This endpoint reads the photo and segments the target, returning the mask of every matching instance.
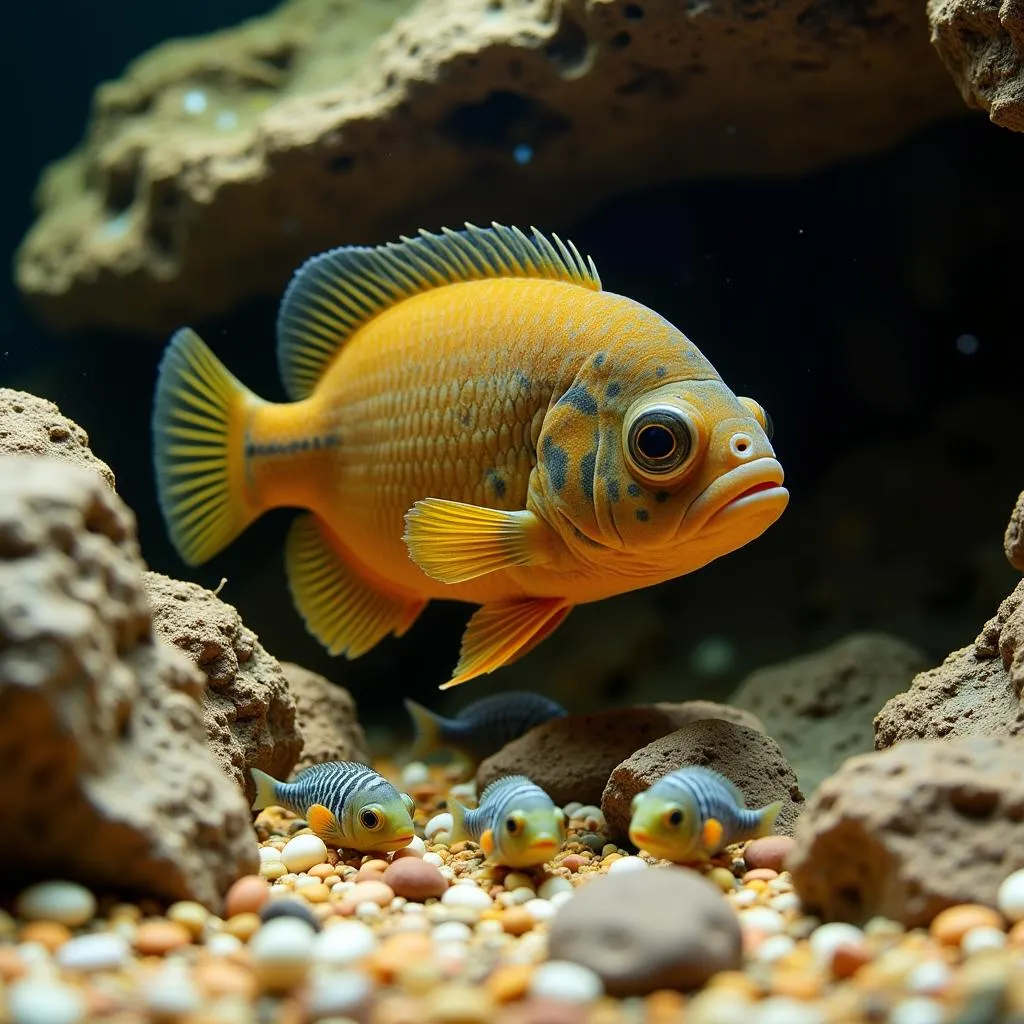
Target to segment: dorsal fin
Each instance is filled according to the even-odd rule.
[[[480,794],[478,800],[478,806],[482,804],[496,790],[501,789],[513,784],[517,785],[524,784],[533,784],[530,778],[521,774],[513,774],[515,775],[501,776],[491,781]]]
[[[520,229],[494,223],[487,229],[467,223],[464,232],[444,228],[439,235],[421,230],[417,236],[375,247],[339,247],[307,260],[295,274],[282,299],[277,324],[279,370],[288,395],[296,401],[309,395],[338,351],[357,330],[382,311],[411,296],[452,283],[506,277],[551,279],[574,283],[595,291],[602,287],[593,259],[582,257],[574,245],[552,235],[553,242],[533,227],[529,236]]]

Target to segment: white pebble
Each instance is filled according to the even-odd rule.
[[[824,1019],[820,1011],[815,1007],[791,998],[775,996],[767,998],[754,1006],[742,1019],[751,1019],[754,1024],[823,1024]]]
[[[272,863],[281,862],[282,858],[281,851],[274,847],[267,846],[259,847],[259,858],[261,863]]]
[[[937,994],[943,991],[950,981],[952,974],[951,968],[944,961],[937,959],[931,959],[920,963],[912,969],[906,980],[907,989],[917,994]]]
[[[764,963],[773,963],[791,953],[796,945],[795,940],[790,936],[783,934],[771,935],[758,945],[754,953],[754,959]]]
[[[542,898],[550,900],[554,896],[559,893],[572,893],[573,889],[572,883],[565,878],[560,876],[553,876],[548,878],[541,884],[537,890],[537,895]]]
[[[360,901],[356,906],[354,912],[356,917],[362,920],[372,920],[380,917],[382,913],[382,909],[379,904],[370,900]]]
[[[572,817],[578,820],[589,821],[596,821],[599,828],[605,824],[605,818],[600,808],[594,805],[584,805],[576,809]]]
[[[768,935],[777,935],[785,931],[785,921],[777,911],[765,906],[756,906],[743,910],[737,917],[742,928]]]
[[[559,908],[574,897],[574,890],[571,886],[569,890],[561,890],[556,892],[550,896],[550,901],[557,910]]]
[[[811,950],[819,964],[829,968],[838,949],[845,946],[851,946],[859,949],[864,946],[864,935],[860,928],[842,922],[832,922],[821,926],[812,933],[809,942]]]
[[[182,960],[168,960],[154,977],[147,979],[144,989],[145,1005],[150,1012],[159,1017],[171,1017],[182,1016],[198,1011],[202,1005],[202,1000],[191,978],[188,965]]]
[[[730,899],[734,906],[739,907],[745,907],[753,905],[757,900],[758,894],[755,890],[749,889],[740,889],[738,890],[733,890]]]
[[[244,944],[238,937],[226,932],[211,934],[205,945],[206,952],[214,956],[230,956],[242,948]]]
[[[996,904],[1001,913],[1011,922],[1015,923],[1024,919],[1024,869],[1020,869],[1007,876],[999,886],[996,897]]]
[[[313,959],[319,963],[332,966],[346,966],[363,958],[375,949],[378,941],[375,932],[361,921],[344,920],[339,923],[327,927],[315,937],[312,953]]]
[[[129,945],[123,936],[108,932],[98,932],[72,938],[58,949],[55,958],[61,967],[69,970],[92,971],[107,970],[119,968],[128,961],[130,952]]]
[[[425,852],[422,858],[424,862],[440,868],[444,863],[444,862],[441,856],[435,852]]]
[[[946,1019],[943,1005],[934,1001],[922,998],[912,998],[896,1004],[890,1013],[889,1024],[941,1024]]]
[[[487,919],[479,922],[475,930],[479,936],[487,938],[504,937],[504,927],[500,921],[491,919]]]
[[[58,922],[72,928],[85,924],[94,917],[97,907],[95,898],[90,891],[77,883],[56,880],[39,883],[24,890],[16,900],[16,910],[22,916],[30,920],[46,920]]]
[[[439,872],[444,878],[450,882],[454,882],[456,880],[454,871],[449,865],[445,865],[438,868]]]
[[[1001,948],[1005,946],[1007,941],[1006,935],[1002,930],[992,926],[979,926],[969,930],[963,935],[960,945],[962,951],[970,957],[984,950]]]
[[[537,898],[524,902],[523,907],[535,921],[549,921],[555,916],[557,909],[549,900]]]
[[[448,906],[458,906],[479,909],[489,909],[492,905],[492,901],[489,895],[477,886],[461,885],[453,885],[447,889],[441,898],[441,903]]]
[[[608,873],[624,873],[632,871],[647,869],[648,865],[647,862],[637,856],[626,856],[613,861],[608,868]]]
[[[801,906],[801,901],[794,891],[780,893],[769,900],[768,905],[777,911],[782,912],[793,910],[799,910]]]
[[[411,761],[401,769],[400,780],[403,788],[408,788],[430,782],[430,772],[428,767],[423,761]]]
[[[451,786],[449,792],[450,796],[462,803],[476,802],[477,798],[477,789],[475,781],[471,780],[466,782],[457,784]]]
[[[576,1003],[590,1003],[600,998],[604,992],[604,986],[598,974],[589,968],[569,961],[551,960],[538,967],[532,975],[529,990],[531,995],[537,998]]]
[[[437,943],[464,943],[469,942],[472,936],[472,930],[465,923],[455,920],[450,920],[437,925],[432,932],[432,938]]]
[[[30,977],[10,985],[6,995],[7,1008],[12,1024],[76,1024],[86,1018],[86,1005],[84,996],[76,989],[55,980]]]
[[[516,889],[527,888],[532,891],[534,888],[534,883],[533,879],[521,872],[512,871],[506,875],[503,884],[506,891],[510,892]]]
[[[265,987],[275,989],[288,989],[300,982],[307,972],[314,945],[315,935],[313,928],[305,921],[295,917],[283,916],[269,919],[252,937],[248,946],[254,972]]]
[[[403,915],[414,916],[420,916],[426,913],[426,907],[422,904],[414,902],[407,902],[402,908]]]
[[[562,809],[567,819],[572,819],[576,817],[578,811],[583,805],[578,801],[572,801],[564,806]]]
[[[329,1018],[345,1018],[354,1017],[357,1013],[361,1016],[372,990],[369,978],[356,971],[339,971],[313,977],[308,990],[308,1014],[311,1019],[318,1020]]]
[[[408,852],[406,855],[412,854],[419,857],[424,857],[426,850],[424,840],[418,836],[414,835],[408,846],[403,849]]]
[[[430,819],[427,823],[424,829],[425,839],[430,840],[442,832],[446,832],[450,834],[453,828],[453,818],[450,812],[441,812]]]
[[[290,840],[281,852],[281,858],[289,872],[297,872],[306,870],[317,864],[322,863],[327,859],[327,847],[323,840],[313,833],[299,834]]]

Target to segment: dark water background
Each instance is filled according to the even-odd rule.
[[[580,221],[538,225],[568,236],[595,258],[607,288],[636,297],[664,313],[701,347],[736,391],[754,396],[769,408],[793,500],[783,519],[754,544],[632,605],[659,620],[652,657],[674,684],[661,697],[724,696],[751,667],[811,650],[854,629],[889,630],[923,647],[933,661],[972,639],[1016,579],[1001,553],[1002,530],[1024,478],[1024,368],[1021,299],[1024,288],[1024,139],[965,111],[965,116],[926,128],[885,153],[795,179],[692,182],[616,197]],[[151,568],[213,586],[227,576],[226,597],[276,656],[300,662],[352,687],[366,718],[393,721],[394,701],[405,693],[440,705],[434,689],[455,662],[467,606],[434,604],[402,641],[390,640],[351,666],[329,658],[306,633],[285,592],[281,547],[289,512],[267,515],[212,564],[189,571],[170,549],[156,508],[149,453],[149,410],[160,345],[98,333],[60,338],[41,325],[23,305],[7,273],[0,282],[0,383],[43,394],[88,430],[95,451],[115,469],[120,493],[139,515],[142,547]],[[3,165],[2,249],[11,255],[32,220],[30,196],[41,167],[78,144],[96,83],[119,75],[128,61],[162,39],[227,26],[271,7],[248,0],[182,1],[168,6],[106,0],[102,4],[16,5],[5,16],[10,132]],[[214,324],[195,324],[238,376],[267,398],[284,397],[273,368],[273,301],[259,301]],[[586,669],[562,697],[578,708],[630,700],[636,683],[626,653]],[[578,609],[576,631],[543,644],[514,679],[542,688],[551,658],[585,660],[589,624],[614,622],[604,610]],[[717,672],[701,669],[687,653],[718,634],[728,638],[733,655]],[[508,684],[501,673],[451,696],[456,704]],[[633,597],[615,599],[625,621]]]

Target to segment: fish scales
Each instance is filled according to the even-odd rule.
[[[389,793],[392,787],[388,781],[368,766],[353,762],[332,762],[305,767],[296,777],[293,782],[278,782],[274,789],[285,806],[303,816],[312,804],[344,807],[356,791],[368,796],[379,790]]]
[[[760,822],[759,811],[745,808],[742,796],[732,783],[713,771],[694,766],[671,773],[655,783],[650,792],[655,795],[680,799],[690,794],[695,802],[700,822],[712,819],[719,821],[724,829],[724,846],[742,837],[749,831],[756,829]]]

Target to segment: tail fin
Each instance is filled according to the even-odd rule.
[[[439,749],[442,745],[440,717],[425,707],[410,699],[405,699],[404,704],[412,720],[416,733],[414,743],[407,756],[409,761],[421,760]]]
[[[773,834],[776,820],[778,815],[782,808],[782,801],[776,801],[760,809],[758,813],[759,821],[753,838],[761,838]]]
[[[245,491],[245,432],[247,413],[259,400],[226,369],[194,331],[185,327],[172,337],[159,368],[153,417],[154,459],[159,500],[170,537],[183,560],[192,566],[206,561],[223,549],[259,515],[260,510],[250,507]]]
[[[250,773],[256,787],[256,795],[252,804],[252,810],[261,810],[269,806],[280,806],[280,799],[276,794],[277,781],[270,775],[256,768],[250,768]]]
[[[470,839],[472,838],[466,826],[465,819],[467,808],[453,798],[449,797],[447,802],[449,811],[453,819],[453,825],[450,838],[450,844]]]

